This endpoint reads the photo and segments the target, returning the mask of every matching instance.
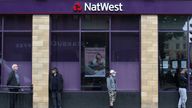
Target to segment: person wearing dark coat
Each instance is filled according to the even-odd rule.
[[[18,65],[17,64],[13,64],[12,66],[12,70],[9,75],[8,77],[7,84],[8,87],[10,92],[10,108],[15,108],[15,104],[17,99],[17,93],[15,93],[19,91],[20,82],[18,72],[17,74],[18,69]]]
[[[187,94],[187,86],[188,80],[186,76],[187,69],[183,69],[180,73],[179,78],[178,76],[179,88],[179,94],[180,96],[178,104],[178,108],[186,108]]]
[[[50,75],[49,76],[49,88],[51,95],[53,103],[53,108],[62,108],[62,106],[61,101],[62,101],[61,97],[63,90],[63,78],[61,74],[59,73],[57,68],[53,68],[51,71]]]

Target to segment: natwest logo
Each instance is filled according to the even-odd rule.
[[[103,3],[98,3],[94,4],[90,3],[85,3],[84,6],[84,11],[94,11],[92,12],[99,11],[112,11],[110,12],[117,11],[123,11],[122,6],[123,6],[122,3],[117,4]]]
[[[106,11],[104,12],[108,11],[113,12],[123,11],[123,7],[122,3],[114,4],[104,2],[102,3],[89,3],[85,2],[83,6],[84,11],[87,12],[85,11],[96,12],[101,12]],[[74,4],[73,9],[75,12],[81,12],[82,10],[82,4],[81,6],[80,2],[78,2]]]
[[[76,2],[73,7],[73,10],[76,12],[81,12],[82,11],[82,7],[80,3],[81,2]]]

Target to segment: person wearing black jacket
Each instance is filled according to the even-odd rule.
[[[49,76],[49,88],[51,95],[53,103],[53,108],[62,108],[61,100],[61,96],[63,89],[63,78],[61,74],[59,73],[57,68],[53,68],[51,71],[50,75]]]
[[[17,94],[15,93],[19,91],[20,82],[19,80],[19,76],[17,72],[18,70],[18,65],[17,64],[13,64],[12,66],[12,70],[9,75],[8,77],[7,84],[8,87],[11,93],[10,94],[10,108],[15,108],[15,103],[17,99]]]
[[[186,90],[187,86],[187,82],[188,82],[186,75],[187,69],[183,69],[180,73],[179,78],[178,76],[178,80],[179,86],[178,84],[179,88],[179,94],[180,96],[178,104],[178,108],[186,108],[187,94],[187,88]]]

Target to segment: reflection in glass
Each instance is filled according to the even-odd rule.
[[[79,33],[72,33],[68,32],[66,33],[52,33],[51,40],[51,61],[58,61],[56,62],[63,61],[69,61],[67,62],[74,61],[79,61]]]
[[[160,85],[160,89],[163,90],[175,90],[177,89],[178,81],[178,76],[179,72],[182,67],[182,61],[187,61],[187,48],[182,45],[186,43],[186,34],[183,32],[165,32],[163,33],[159,33],[159,57],[160,69],[159,73]],[[165,64],[166,63],[168,64]],[[166,66],[168,67],[165,67]]]
[[[160,19],[158,19],[159,23],[159,30],[177,30],[184,31],[182,29],[185,23],[188,19],[188,17],[186,16],[161,16],[157,17]]]
[[[186,36],[184,32],[168,32],[166,33],[159,33],[159,43],[160,57],[163,59],[187,59],[186,53],[187,49],[186,48],[183,44],[187,43],[186,42],[185,38]]]

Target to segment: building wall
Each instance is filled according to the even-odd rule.
[[[32,49],[32,74],[33,92],[33,108],[48,108],[49,96],[48,89],[48,83],[49,65],[49,15],[33,15],[33,31],[32,38],[33,36]]]
[[[142,15],[141,18],[141,107],[144,108],[158,108],[158,26],[157,28],[158,16],[156,15]]]

